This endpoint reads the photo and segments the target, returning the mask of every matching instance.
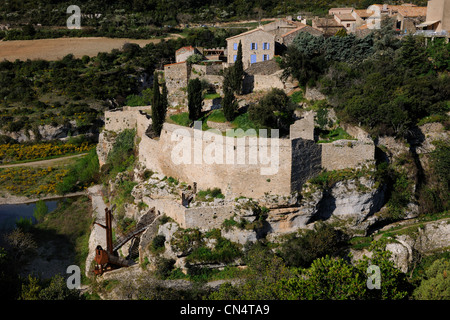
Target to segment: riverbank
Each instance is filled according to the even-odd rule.
[[[81,192],[76,192],[63,195],[48,195],[37,198],[32,198],[24,196],[17,196],[9,194],[4,195],[0,197],[0,205],[13,204],[23,204],[32,203],[36,202],[40,200],[58,200],[58,199],[74,197],[85,195],[88,194],[84,191],[79,191]]]

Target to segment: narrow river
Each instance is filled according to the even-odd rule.
[[[36,220],[33,215],[36,203],[29,203],[25,204],[6,204],[0,205],[0,233],[6,232],[11,230],[15,228],[15,222],[21,218],[32,219],[33,223],[36,223]],[[44,201],[47,206],[49,212],[56,210],[59,200],[47,200],[49,201]]]

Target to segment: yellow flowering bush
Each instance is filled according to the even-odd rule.
[[[85,152],[91,150],[94,146],[85,142],[79,145],[77,145],[68,143],[64,144],[42,143],[30,145],[16,144],[0,144],[0,163],[6,163],[20,161],[43,159],[56,156],[60,156]]]
[[[0,189],[8,191],[11,194],[33,196],[39,195],[56,194],[56,185],[61,182],[68,172],[67,169],[55,167],[40,168],[28,167],[12,167],[8,168],[0,169]]]

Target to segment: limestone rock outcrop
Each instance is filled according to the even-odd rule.
[[[338,222],[345,221],[345,227],[352,230],[366,230],[374,220],[369,218],[384,205],[384,196],[385,190],[383,186],[377,186],[374,180],[366,177],[336,182],[331,188],[324,190],[308,183],[302,192],[303,196],[298,205],[285,208],[279,208],[271,210],[267,219],[272,232],[276,234],[293,232],[300,228],[312,228],[314,222],[318,220],[326,220]]]

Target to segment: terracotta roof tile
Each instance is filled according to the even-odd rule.
[[[261,27],[257,27],[259,28],[253,29],[252,30],[233,36],[225,39],[228,40],[236,38],[247,35],[253,33],[257,31],[261,31],[271,35],[274,37],[274,35],[270,34],[271,33],[264,31]]]

